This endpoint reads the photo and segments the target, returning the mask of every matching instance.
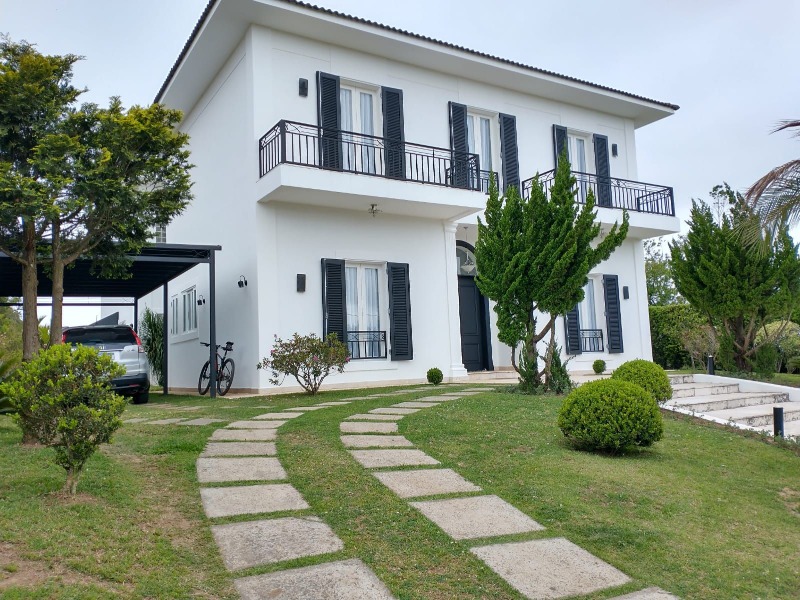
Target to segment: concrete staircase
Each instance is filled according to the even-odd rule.
[[[703,382],[695,382],[693,375],[670,375],[673,392],[673,398],[666,403],[666,407],[692,413],[698,417],[717,422],[728,423],[732,422],[745,428],[773,433],[773,407],[780,406],[784,408],[784,428],[786,437],[800,437],[800,402],[791,402],[788,393],[773,391],[741,391],[738,383],[725,381]]]

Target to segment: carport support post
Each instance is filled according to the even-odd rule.
[[[217,370],[221,365],[216,365],[216,310],[215,287],[215,252],[212,248],[210,252],[209,263],[209,321],[210,363],[212,367],[210,370],[210,398],[216,398],[217,378]]]
[[[162,393],[167,396],[168,393],[168,341],[169,343],[168,334],[170,325],[169,322],[169,306],[168,283],[163,284],[163,321],[162,342],[163,346],[162,369],[162,374],[164,383]]]
[[[133,305],[133,328],[138,334],[139,330],[138,323],[138,298],[134,298]]]

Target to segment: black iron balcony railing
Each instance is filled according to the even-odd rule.
[[[669,187],[610,177],[603,177],[592,174],[573,171],[573,175],[576,179],[575,193],[578,202],[585,203],[589,190],[593,191],[597,206],[602,207],[622,209],[639,212],[671,216],[675,216],[673,189]],[[539,175],[539,180],[547,193],[552,188],[556,172],[552,170]],[[535,178],[531,178],[522,182],[522,192],[524,197],[528,197]]]
[[[386,341],[386,331],[347,331],[347,346],[352,360],[365,359],[379,359],[386,358],[387,354]]]
[[[489,173],[480,169],[479,158],[477,154],[457,152],[451,150],[346,131],[326,129],[318,126],[282,120],[266,133],[259,141],[259,174],[261,178],[280,164],[292,164],[373,176],[479,191],[488,190]]]
[[[603,331],[600,329],[579,329],[581,348],[582,353],[603,352],[604,348],[603,339]]]

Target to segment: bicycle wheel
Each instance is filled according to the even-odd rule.
[[[235,370],[235,364],[233,360],[227,357],[222,363],[221,367],[218,373],[217,389],[220,395],[224,396],[230,389],[233,381]]]
[[[208,391],[210,387],[210,362],[206,361],[202,369],[198,382],[198,391],[201,395],[205,395]]]

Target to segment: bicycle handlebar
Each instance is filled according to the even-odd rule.
[[[216,349],[224,348],[228,351],[232,351],[233,347],[233,342],[230,341],[226,342],[225,346],[218,344],[216,345]],[[211,344],[209,343],[204,342],[200,342],[200,344],[206,347],[210,347]]]

